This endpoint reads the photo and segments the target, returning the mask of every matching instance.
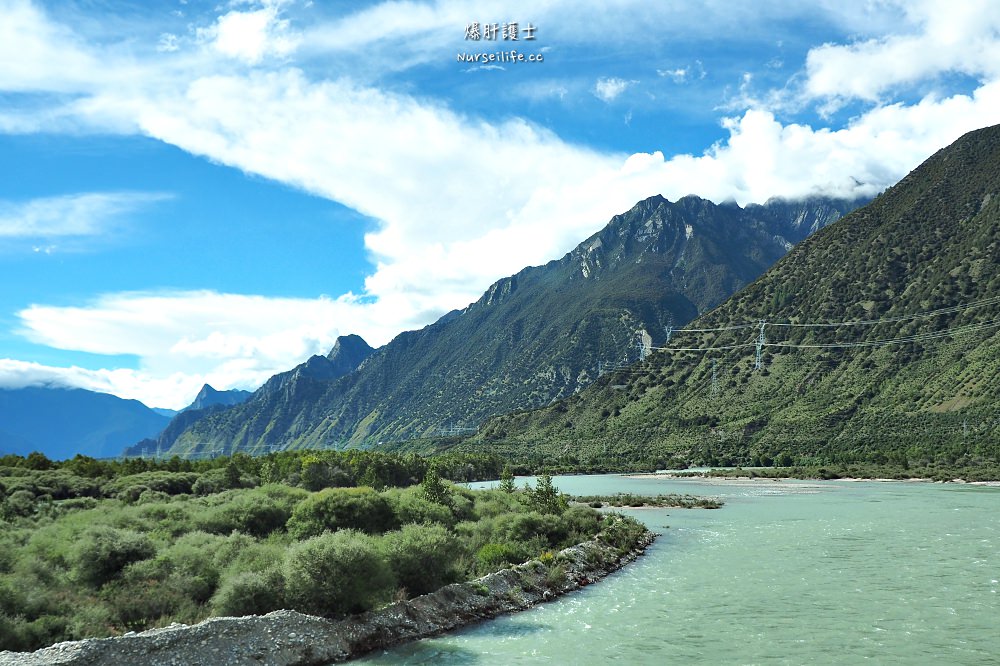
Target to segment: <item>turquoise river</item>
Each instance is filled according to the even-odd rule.
[[[717,496],[727,503],[719,510],[644,509],[628,511],[662,535],[641,559],[603,581],[550,603],[434,639],[424,640],[360,660],[372,664],[858,664],[1000,664],[1000,488],[968,485],[903,482],[716,481],[608,476],[558,476],[556,486],[570,494],[677,493]]]

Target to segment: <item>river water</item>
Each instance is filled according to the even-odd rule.
[[[608,476],[557,476],[554,484],[570,494],[679,493],[718,496],[727,504],[720,510],[645,509],[626,511],[662,534],[642,558],[599,583],[528,611],[503,617],[441,637],[420,641],[361,660],[371,664],[794,664],[815,663],[1000,664],[1000,488],[912,482],[807,482],[686,480]]]

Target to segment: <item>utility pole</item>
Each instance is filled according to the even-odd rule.
[[[716,396],[718,392],[717,375],[717,359],[713,359],[712,364],[711,396]]]
[[[760,320],[760,325],[759,336],[756,345],[756,351],[755,370],[759,370],[762,366],[762,350],[766,341],[765,332],[766,320]]]
[[[639,358],[640,362],[645,360],[647,355],[647,350],[645,346],[641,337],[641,334],[637,333],[638,338],[637,344],[639,352]]]

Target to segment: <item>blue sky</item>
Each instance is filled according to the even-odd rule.
[[[992,2],[647,2],[298,2],[294,1],[53,3],[0,0],[0,386],[69,385],[104,391],[163,407],[182,407],[206,381],[218,388],[254,388],[270,376],[330,347],[338,334],[359,333],[375,346],[469,303],[498,278],[560,256],[638,200],[656,194],[761,202],[772,196],[875,194],[966,131],[1000,122],[1000,10]],[[523,62],[460,63],[459,55],[515,51],[527,57]],[[471,23],[498,25],[497,40],[465,40]],[[519,25],[518,41],[501,39],[504,23]]]

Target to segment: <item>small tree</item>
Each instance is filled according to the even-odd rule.
[[[552,477],[547,474],[543,474],[538,477],[534,490],[526,486],[527,501],[530,507],[542,514],[561,515],[568,507],[568,503],[565,497],[552,485]]]
[[[435,467],[432,465],[427,471],[421,485],[421,489],[426,498],[433,502],[447,506],[452,505],[452,497],[450,491],[440,477]]]
[[[503,469],[502,473],[501,473],[499,489],[504,492],[511,494],[516,491],[516,487],[514,483],[514,476],[509,464],[506,464]]]

